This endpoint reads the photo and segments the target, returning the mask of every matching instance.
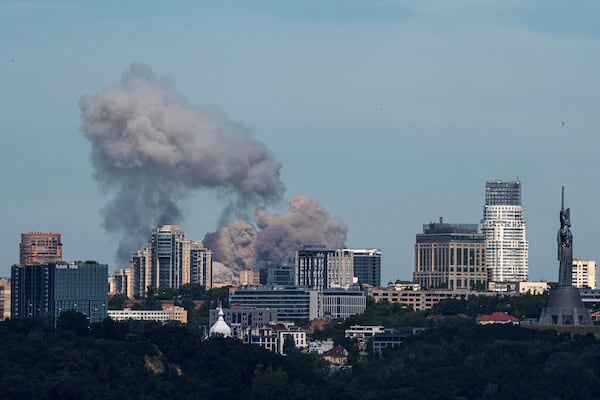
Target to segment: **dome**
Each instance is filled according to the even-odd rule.
[[[219,335],[222,336],[227,337],[231,336],[231,329],[223,319],[224,314],[221,308],[219,306],[218,318],[217,322],[210,328],[209,332],[209,336]]]

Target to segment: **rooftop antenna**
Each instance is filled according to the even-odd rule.
[[[562,187],[561,204],[561,210],[564,210],[564,184]]]

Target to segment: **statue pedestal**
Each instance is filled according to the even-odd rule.
[[[544,308],[539,319],[539,325],[550,326],[589,326],[593,325],[589,311],[583,304],[579,290],[571,286],[559,286],[551,291],[550,298],[548,306]]]

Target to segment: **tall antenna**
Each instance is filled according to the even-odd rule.
[[[561,210],[564,210],[564,184],[562,187],[561,207]]]

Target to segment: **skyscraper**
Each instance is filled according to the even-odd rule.
[[[423,226],[423,234],[416,234],[415,255],[415,264],[413,276],[414,281],[420,284],[424,289],[441,288],[453,290],[458,289],[469,289],[484,288],[487,281],[487,271],[485,265],[485,255],[484,234],[478,233],[477,224],[445,224],[441,217],[439,223],[430,223]]]
[[[179,227],[175,225],[163,225],[165,226],[153,230],[151,238],[149,250],[150,262],[150,279],[149,286],[154,288],[163,287],[178,288],[182,280],[181,249],[181,243],[185,238],[183,230]]]
[[[207,289],[212,288],[212,251],[204,247],[201,241],[190,240],[186,238],[182,229],[175,225],[165,225],[160,228],[154,229],[146,249],[138,251],[132,254],[129,267],[123,273],[127,274],[127,284],[125,294],[129,296],[137,295],[142,296],[146,294],[148,287],[155,289],[160,287],[179,288],[181,285],[191,283],[204,285]],[[112,278],[116,288],[119,277],[115,272]]]
[[[61,234],[59,233],[28,232],[28,233],[21,233],[21,242],[19,246],[20,252],[19,262],[21,265],[30,264],[40,264],[62,262],[62,251]]]
[[[496,180],[486,182],[485,191],[485,202],[481,230],[485,238],[485,259],[489,282],[508,283],[528,280],[528,242],[526,238],[526,226],[521,199],[521,181],[507,182]]]

